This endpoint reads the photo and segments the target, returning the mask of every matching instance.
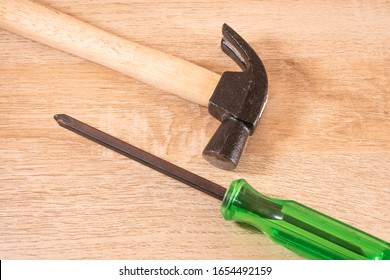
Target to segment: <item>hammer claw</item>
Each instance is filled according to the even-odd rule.
[[[240,41],[244,41],[245,42],[233,29],[226,24],[224,24],[223,27],[223,36],[224,36],[221,41],[221,48],[224,52],[226,54],[236,62],[240,67],[243,71],[249,67],[247,66],[250,66],[248,62],[248,56],[245,52],[245,47],[240,46]]]

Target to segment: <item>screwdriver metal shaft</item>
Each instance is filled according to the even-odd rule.
[[[199,176],[162,159],[157,157],[123,141],[84,123],[65,114],[57,114],[53,117],[58,123],[59,125],[72,131],[93,141],[147,166],[168,176],[186,184],[214,197],[220,200],[222,200],[227,189],[219,185]]]

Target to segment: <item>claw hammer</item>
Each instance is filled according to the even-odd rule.
[[[258,56],[245,40],[225,23],[222,28],[223,38],[221,44],[222,50],[234,60],[241,68],[243,72],[225,72],[221,75],[179,58],[125,39],[93,26],[61,12],[57,11],[38,3],[27,0],[0,0],[0,28],[17,34],[29,39],[102,65],[132,77],[163,91],[175,94],[180,97],[203,106],[207,106],[211,115],[220,120],[221,124],[203,151],[203,155],[209,162],[218,167],[227,170],[233,170],[237,165],[247,141],[248,136],[253,134],[260,118],[267,100],[268,81],[266,72],[263,64]]]

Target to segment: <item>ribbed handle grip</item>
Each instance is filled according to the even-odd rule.
[[[282,245],[310,259],[358,259],[385,260],[390,259],[390,244],[382,240],[362,231],[298,203],[294,201],[274,199],[261,194],[254,189],[244,180],[237,180],[232,182],[226,193],[222,204],[221,211],[225,219],[251,224],[269,236],[273,241]]]

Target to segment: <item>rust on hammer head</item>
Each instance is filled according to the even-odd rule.
[[[224,72],[214,92],[209,101],[208,109],[210,114],[222,122],[220,126],[215,133],[203,151],[203,157],[215,166],[227,170],[232,170],[236,168],[247,141],[248,136],[253,134],[261,116],[267,100],[268,79],[264,65],[258,56],[248,43],[231,28],[225,23],[222,28],[223,37],[221,43],[222,50],[236,62],[241,68],[243,72]]]

